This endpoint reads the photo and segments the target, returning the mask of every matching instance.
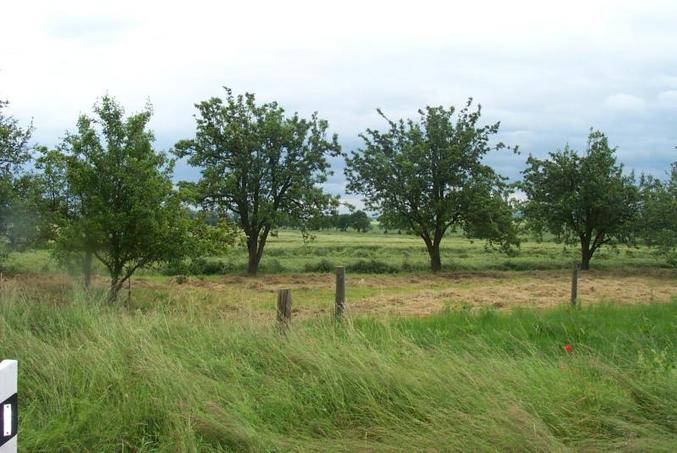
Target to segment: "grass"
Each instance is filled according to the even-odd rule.
[[[393,233],[385,234],[380,230],[373,230],[367,233],[328,231],[314,232],[315,238],[305,244],[299,231],[281,230],[278,235],[269,239],[260,267],[261,273],[292,273],[327,272],[337,265],[345,265],[350,272],[383,274],[394,272],[429,272],[429,259],[421,238],[410,235]],[[568,269],[573,261],[579,258],[578,249],[549,241],[540,242],[524,237],[517,255],[508,256],[497,251],[485,249],[484,241],[472,241],[457,234],[449,234],[442,243],[441,253],[444,271],[553,270]],[[628,268],[652,268],[669,267],[665,260],[658,257],[647,247],[607,247],[599,250],[593,258],[592,265],[595,269],[610,270]],[[208,257],[198,261],[197,274],[243,273],[246,268],[246,249],[242,246],[233,248],[227,255]],[[13,254],[5,266],[7,272],[43,272],[59,273],[65,271],[50,259],[49,252],[41,250]],[[145,275],[185,273],[185,270],[162,267],[143,271]]]
[[[597,305],[574,310],[564,307],[543,310],[519,309],[511,311],[449,309],[428,317],[382,317],[358,316],[336,327],[328,315],[295,322],[287,336],[278,335],[271,323],[255,318],[237,320],[161,304],[142,310],[103,306],[96,297],[74,290],[65,297],[46,300],[37,293],[16,286],[4,288],[0,308],[0,356],[19,358],[21,411],[20,444],[23,451],[407,451],[415,450],[475,451],[673,451],[677,436],[677,374],[675,370],[677,298],[670,303],[638,305]],[[562,348],[567,342],[574,346],[570,353]]]
[[[121,305],[104,305],[106,278],[102,274],[89,294],[80,290],[75,268],[71,277],[42,250],[12,254],[0,285],[0,356],[20,360],[20,447],[22,451],[114,452],[281,451],[673,451],[677,440],[677,273],[645,248],[601,250],[593,261],[594,270],[580,273],[579,298],[583,308],[567,307],[571,263],[577,251],[549,242],[525,241],[518,255],[510,257],[485,249],[483,244],[450,234],[443,243],[444,274],[429,275],[427,256],[420,239],[400,234],[323,232],[304,245],[298,232],[283,231],[269,242],[262,264],[262,276],[244,277],[245,251],[236,247],[226,256],[206,258],[195,264],[199,275],[178,279],[166,268],[149,269],[134,278],[131,299],[123,291]],[[349,319],[337,326],[331,318],[334,265],[346,265]],[[290,333],[282,336],[274,327],[274,291],[281,287],[293,288],[294,322]]]

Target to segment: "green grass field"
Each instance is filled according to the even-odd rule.
[[[58,306],[14,294],[0,305],[0,356],[20,359],[21,451],[499,451],[673,451],[677,435],[677,374],[675,370],[677,299],[671,303],[629,306],[600,305],[584,309],[519,310],[503,314],[490,310],[477,312],[449,310],[424,318],[389,318],[359,317],[337,326],[327,317],[295,323],[287,336],[279,335],[272,324],[253,320],[204,319],[162,310],[137,311],[106,307],[80,293],[73,293],[70,304]],[[568,352],[563,347],[569,342],[574,348]]]
[[[304,242],[299,231],[281,230],[278,235],[270,238],[262,259],[260,271],[264,273],[295,273],[332,271],[335,265],[346,265],[348,270],[357,273],[423,272],[429,271],[429,259],[422,240],[416,236],[393,233],[386,234],[377,229],[366,233],[327,231],[313,232],[314,239]],[[484,241],[472,241],[456,234],[449,234],[442,243],[442,263],[444,271],[521,270],[550,270],[570,268],[572,262],[579,259],[579,250],[574,246],[566,246],[549,241],[538,242],[525,236],[516,256],[509,256],[494,250],[487,250]],[[656,256],[649,248],[620,246],[616,248],[603,248],[597,252],[592,261],[592,268],[603,269],[669,267],[663,258]],[[246,268],[247,255],[244,245],[232,249],[227,255],[206,257],[199,266],[196,273],[203,274],[243,273]],[[51,258],[47,251],[32,251],[12,255],[5,267],[9,272],[64,272]],[[141,272],[146,275],[162,273],[176,274],[184,272],[162,267]]]
[[[304,245],[298,232],[284,231],[271,241],[259,277],[242,276],[245,254],[240,248],[223,257],[210,257],[206,263],[216,263],[214,275],[196,275],[180,281],[159,267],[134,278],[130,299],[124,291],[117,306],[105,305],[106,278],[100,274],[91,292],[81,290],[78,275],[69,275],[42,251],[14,254],[0,287],[0,357],[20,360],[20,451],[60,452],[337,451],[673,451],[677,441],[677,270],[669,269],[646,248],[606,250],[593,260],[593,271],[580,273],[578,309],[568,307],[570,266],[576,251],[551,243],[525,242],[518,257],[506,257],[460,237],[449,237],[444,246],[445,273],[432,276],[427,270],[427,257],[418,239],[398,234],[320,233],[314,241]],[[337,325],[333,319],[333,265],[347,265],[348,319]],[[288,335],[281,335],[274,324],[275,289],[292,287],[294,320]]]

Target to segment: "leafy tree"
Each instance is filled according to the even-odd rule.
[[[51,155],[45,164],[53,165],[53,176],[58,180],[60,171],[65,179],[65,191],[54,194],[55,206],[62,211],[57,239],[58,250],[65,254],[76,252],[93,255],[106,267],[110,275],[110,302],[114,301],[123,284],[140,268],[156,263],[181,259],[191,252],[191,222],[171,181],[173,162],[153,149],[153,134],[146,129],[151,116],[150,105],[143,111],[125,118],[123,109],[112,97],[104,96],[94,107],[93,117],[82,115],[78,120],[76,132],[66,136],[58,152]]]
[[[287,117],[283,108],[276,103],[256,104],[254,94],[235,95],[226,87],[225,99],[215,98],[196,104],[198,111],[196,116],[197,130],[194,139],[177,142],[175,153],[181,157],[187,156],[189,164],[202,168],[202,178],[196,185],[197,192],[201,194],[201,204],[208,209],[221,212],[223,216],[233,213],[246,237],[249,258],[247,270],[249,274],[256,274],[268,236],[286,217],[305,221],[336,204],[336,200],[322,192],[318,186],[331,174],[327,157],[338,155],[340,151],[336,136],[327,139],[328,123],[313,114],[310,119],[302,119],[296,114]]]
[[[351,214],[347,213],[341,213],[343,214],[339,214],[335,217],[336,221],[335,227],[339,229],[340,231],[345,232],[350,227],[352,222],[352,218]]]
[[[346,174],[349,190],[363,195],[367,208],[381,214],[380,220],[386,227],[408,229],[422,238],[428,251],[433,273],[441,269],[440,244],[447,230],[454,225],[460,227],[467,235],[487,239],[490,245],[499,244],[505,250],[518,243],[503,179],[481,160],[492,149],[507,148],[501,142],[492,148],[489,144],[490,137],[498,132],[499,124],[479,126],[481,107],[471,111],[472,99],[464,106],[458,113],[455,108],[429,107],[419,111],[419,120],[391,121],[378,109],[379,114],[388,122],[389,129],[384,132],[369,129],[360,136],[366,145],[356,151],[347,160]]]
[[[25,230],[20,220],[26,217],[20,214],[28,212],[23,206],[21,193],[29,189],[30,181],[22,175],[22,168],[31,158],[30,150],[28,144],[33,131],[32,124],[25,128],[21,127],[16,119],[3,113],[8,104],[6,101],[0,101],[0,260],[5,256],[7,243],[15,243]]]
[[[638,212],[639,194],[632,175],[623,175],[623,165],[617,164],[615,154],[616,149],[609,146],[607,138],[602,132],[591,130],[585,155],[581,156],[569,147],[549,154],[549,159],[542,160],[529,156],[527,169],[523,171],[524,179],[521,186],[528,198],[523,207],[524,214],[531,227],[537,232],[549,231],[559,239],[571,243],[579,242],[581,249],[581,269],[589,269],[590,261],[596,251],[605,244],[629,242],[632,238],[632,227]]]
[[[641,208],[641,213],[638,232],[646,244],[656,248],[659,253],[666,257],[671,264],[677,265],[677,161],[672,166],[668,181],[662,181],[657,178],[643,175],[640,180]]]
[[[350,222],[351,220],[350,226],[359,232],[366,232],[371,229],[371,220],[365,212],[359,209],[350,215]]]
[[[31,157],[28,145],[33,129],[32,124],[25,128],[20,127],[17,120],[10,116],[6,116],[3,111],[9,103],[5,101],[0,101],[0,177],[5,178],[12,176],[20,169],[22,165],[29,161]]]

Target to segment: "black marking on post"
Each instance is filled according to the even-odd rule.
[[[18,428],[18,394],[15,393],[0,404],[0,447],[16,436]],[[7,404],[11,407],[11,418],[10,425],[11,429],[9,435],[5,435],[5,408]]]

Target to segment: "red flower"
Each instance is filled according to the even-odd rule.
[[[564,345],[564,349],[567,351],[571,351],[573,348],[571,344],[568,343]]]

